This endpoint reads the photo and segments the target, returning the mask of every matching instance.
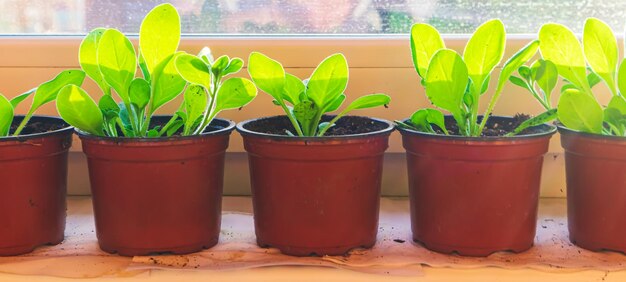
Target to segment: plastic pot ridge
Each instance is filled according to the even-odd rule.
[[[58,118],[51,117],[35,116],[30,122],[55,122],[66,125],[64,128],[50,132],[11,137],[0,138],[0,177],[2,181],[0,187],[0,256],[18,255],[30,252],[38,246],[47,244],[54,245],[63,241],[66,216],[66,201],[67,171],[68,151],[71,146],[73,129]],[[24,117],[16,117],[15,122],[21,121]]]
[[[241,122],[237,127],[244,139],[245,148],[248,153],[251,176],[255,227],[258,244],[263,247],[274,247],[286,254],[299,256],[316,255],[342,255],[354,248],[361,247],[369,248],[375,244],[377,234],[383,155],[388,146],[388,138],[394,126],[387,121],[372,119],[373,121],[389,125],[383,130],[364,134],[332,137],[293,137],[264,134],[248,130],[245,126],[262,119]]]
[[[571,241],[581,247],[594,251],[610,250],[626,253],[626,189],[626,138],[622,137],[597,135],[578,132],[559,126],[559,131],[561,135],[561,143],[565,151],[568,215],[568,226]]]
[[[219,238],[221,218],[221,205],[225,151],[228,145],[229,136],[234,127],[234,122],[215,118],[211,125],[220,128],[197,136],[162,138],[113,138],[79,134],[83,144],[83,150],[87,156],[93,200],[97,236],[100,247],[105,251],[126,256],[143,255],[158,253],[170,253],[181,254],[195,252],[215,245]]]
[[[456,253],[469,256],[485,256],[498,251],[522,252],[530,248],[533,244],[535,233],[541,173],[544,154],[548,151],[549,140],[556,130],[553,126],[543,125],[545,133],[515,137],[468,137],[436,135],[404,129],[399,129],[403,137],[403,145],[407,152],[407,158],[413,239],[431,250],[444,253]],[[506,118],[492,116],[492,120]]]

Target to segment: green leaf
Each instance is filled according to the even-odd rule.
[[[182,54],[176,57],[175,64],[176,69],[185,81],[191,84],[197,84],[209,89],[211,88],[211,75],[207,64],[197,57],[187,54]]]
[[[426,75],[426,94],[432,103],[436,106],[452,113],[456,117],[460,117],[463,99],[469,79],[467,68],[463,60],[455,51],[448,49],[442,49],[435,54],[432,59]]]
[[[175,98],[183,92],[186,82],[177,71],[175,65],[176,57],[182,53],[177,53],[171,55],[161,62],[154,70],[152,77],[153,77],[152,84],[152,99],[153,99],[150,111],[152,113],[165,104]]]
[[[230,59],[228,56],[224,55],[222,56],[221,56],[212,64],[211,69],[213,73],[218,74],[222,74],[222,73],[228,66]]]
[[[413,25],[411,31],[411,47],[413,62],[416,70],[421,77],[424,78],[429,67],[430,62],[435,53],[441,49],[445,48],[445,44],[438,31],[433,27],[427,24],[419,23]]]
[[[603,122],[603,110],[599,103],[590,95],[583,93],[579,90],[575,89],[569,89],[562,93],[558,105],[558,117],[560,122],[570,129],[584,132],[600,134],[602,132]]]
[[[8,135],[14,116],[14,110],[9,100],[0,93],[0,138]]]
[[[360,97],[356,99],[345,108],[341,113],[345,113],[349,112],[353,110],[370,108],[389,105],[391,99],[388,95],[382,94],[370,94],[366,95]]]
[[[97,28],[88,33],[87,35],[83,40],[79,48],[79,63],[82,69],[100,88],[104,94],[110,94],[110,87],[104,79],[103,75],[98,65],[97,51],[101,37],[107,29],[103,28]]]
[[[214,116],[221,111],[224,110],[241,108],[251,102],[257,96],[257,90],[253,82],[244,78],[229,78],[221,85],[218,91],[214,114]]]
[[[420,109],[413,114],[410,119],[412,124],[416,126],[418,130],[428,132],[435,133],[430,124],[434,124],[444,131],[447,136],[449,133],[445,126],[445,118],[443,114],[439,111],[435,109]]]
[[[168,3],[159,5],[150,11],[143,20],[140,28],[139,39],[139,45],[146,63],[149,73],[153,74],[162,62],[170,57],[178,49],[181,33],[180,17],[174,6]]]
[[[320,63],[311,76],[309,80],[305,91],[309,99],[310,99],[319,107],[323,107],[327,103],[336,99],[339,95],[343,94],[347,86],[349,73],[347,61],[343,54],[338,53],[330,56]]]
[[[317,114],[319,110],[317,106],[311,101],[305,100],[294,106],[293,112],[297,120],[302,124],[304,128],[308,128],[308,124],[314,119]]]
[[[557,118],[557,109],[551,109],[537,116],[527,120],[523,122],[516,128],[511,132],[506,135],[507,136],[513,136],[518,134],[525,130],[525,129],[543,124],[551,121]]]
[[[535,62],[532,67],[533,71],[533,75],[534,79],[539,87],[544,93],[546,96],[548,101],[550,100],[550,96],[558,81],[558,71],[556,65],[550,61],[540,59]]]
[[[515,76],[510,76],[509,79],[509,81],[515,85],[519,86],[526,89],[530,89],[529,88],[528,84],[524,80],[519,77]]]
[[[13,98],[10,100],[11,104],[14,109],[18,107],[18,105],[31,95],[36,92],[37,88],[34,88]]]
[[[130,84],[134,78],[137,66],[137,61],[134,48],[130,40],[119,31],[114,29],[108,29],[102,36],[99,43],[97,51],[98,61],[99,68],[105,81],[115,90],[125,103],[130,103],[128,93]]]
[[[618,72],[618,85],[619,93],[622,95],[626,95],[626,59],[623,59],[621,63]]]
[[[151,75],[149,71],[142,53],[140,47],[138,53],[138,61],[139,67],[143,76],[145,80],[150,81],[151,81]]]
[[[67,85],[60,90],[57,99],[57,110],[62,118],[71,125],[81,130],[94,135],[104,135],[103,130],[103,122],[104,122],[101,110],[91,97],[82,89],[78,86],[74,85]]]
[[[609,102],[608,106],[606,107],[611,108],[618,110],[622,115],[626,115],[626,98],[625,98],[622,96],[613,96]]]
[[[278,62],[258,52],[252,52],[249,57],[248,73],[258,88],[270,95],[275,99],[281,101],[283,100],[281,96],[286,82],[286,75],[282,65]]]
[[[587,80],[589,84],[590,87],[592,88],[596,85],[602,81],[602,78],[597,74],[591,71],[592,72],[589,72],[587,76]]]
[[[135,104],[139,109],[144,109],[149,102],[150,98],[150,86],[149,82],[142,78],[135,78],[131,83],[129,90],[130,99],[131,103]]]
[[[335,111],[342,105],[346,98],[346,96],[347,95],[343,94],[337,97],[337,98],[327,105],[325,109],[324,108],[324,113],[332,112]]]
[[[506,39],[506,32],[503,24],[499,19],[494,19],[482,24],[475,32],[466,45],[463,55],[463,59],[467,67],[469,76],[473,83],[475,89],[474,93],[480,93],[485,80],[493,70],[498,63],[502,60],[504,54]]]
[[[605,23],[595,18],[588,18],[585,23],[584,27],[583,38],[584,53],[588,63],[594,72],[600,76],[606,83],[614,95],[617,95],[617,90],[615,84],[615,79],[618,61],[618,50],[617,41],[610,27]]]
[[[43,105],[56,99],[59,92],[64,86],[72,84],[78,86],[82,85],[85,77],[85,73],[80,70],[65,70],[58,74],[55,78],[40,85],[36,90],[33,98],[33,102],[30,109],[28,113],[30,115],[34,113],[37,109]]]
[[[583,92],[591,94],[590,88],[587,81],[586,74],[586,63],[582,48],[580,43],[572,31],[563,25],[551,23],[542,26],[539,32],[539,39],[541,43],[540,48],[543,59],[552,61],[556,66],[560,75],[572,83]]]
[[[111,95],[103,95],[100,99],[98,103],[98,106],[106,119],[109,120],[116,118],[119,114],[120,110],[120,108]]]
[[[293,75],[286,73],[286,77],[282,98],[287,101],[293,105],[297,105],[300,101],[300,94],[305,91],[305,86],[303,82],[297,77]]]
[[[187,135],[194,130],[192,128],[195,121],[203,115],[206,109],[208,102],[208,96],[203,86],[195,84],[195,85],[189,85],[184,93],[184,101],[185,109],[187,116],[184,133]]]
[[[506,61],[499,76],[496,91],[496,93],[500,93],[503,89],[505,84],[509,79],[510,76],[523,65],[531,59],[536,53],[539,47],[539,41],[535,40],[525,46],[516,53]]]
[[[224,76],[230,74],[236,73],[240,71],[242,69],[243,65],[243,60],[239,58],[232,58],[229,63],[227,67],[223,70],[222,75]]]
[[[522,78],[523,78],[526,80],[530,80],[532,77],[532,69],[527,66],[523,65],[518,68],[518,72]]]

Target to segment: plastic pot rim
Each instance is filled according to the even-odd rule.
[[[418,131],[397,126],[396,127],[401,134],[437,139],[441,139],[453,141],[463,141],[486,142],[492,142],[513,141],[531,139],[542,138],[553,135],[557,132],[557,126],[545,123],[537,126],[547,127],[544,132],[538,133],[510,136],[483,136],[479,137],[471,136],[451,135],[437,134]],[[498,118],[511,119],[514,117],[506,116],[492,116],[489,118]],[[406,122],[410,120],[408,118],[401,121]],[[448,114],[446,117],[450,117]]]
[[[214,118],[212,123],[216,121],[224,124],[223,128],[214,131],[206,132],[196,135],[184,136],[162,137],[151,138],[147,137],[121,137],[99,136],[82,131],[77,128],[74,130],[80,138],[90,140],[102,141],[114,143],[158,143],[191,140],[207,137],[229,134],[234,130],[236,123],[231,120],[219,118]],[[170,116],[152,116],[155,117],[172,117]]]
[[[315,136],[293,136],[273,134],[263,133],[250,130],[245,128],[246,125],[250,123],[262,120],[284,117],[286,115],[276,115],[274,116],[269,116],[245,120],[237,124],[236,129],[243,136],[250,136],[274,140],[281,141],[303,141],[308,143],[313,142],[320,142],[337,141],[353,139],[369,138],[389,134],[396,129],[394,124],[388,120],[363,116],[343,116],[346,117],[358,117],[368,119],[388,125],[385,129],[365,133],[331,136],[323,136],[319,137]]]
[[[13,136],[0,137],[0,143],[14,141],[23,142],[34,139],[41,138],[49,137],[59,135],[63,135],[74,130],[74,128],[70,125],[63,127],[63,128],[51,131],[46,132]],[[32,122],[32,118],[39,118],[52,120],[67,124],[62,118],[58,117],[43,115],[34,115],[30,118]],[[24,118],[24,115],[17,115],[13,118]]]

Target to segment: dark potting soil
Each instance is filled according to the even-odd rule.
[[[486,137],[494,137],[503,136],[511,132],[523,122],[531,118],[529,115],[523,114],[517,114],[510,119],[503,119],[496,117],[490,117],[486,124],[481,136]],[[458,126],[455,120],[450,117],[446,117],[446,128],[451,135],[460,135]],[[532,127],[526,129],[517,135],[524,135],[541,133],[545,131],[541,127],[538,126]],[[433,126],[437,134],[445,134],[442,130],[435,126]],[[480,116],[479,119],[479,123],[481,119]]]
[[[32,118],[27,124],[19,135],[25,135],[43,133],[59,130],[64,128],[68,126],[67,124],[54,120],[47,120]],[[10,130],[11,134],[17,129],[22,119],[17,119],[17,118],[13,120]]]
[[[334,126],[327,131],[324,136],[336,136],[360,134],[378,131],[382,130],[388,127],[387,123],[380,122],[363,117],[353,116],[346,116],[339,119]],[[285,116],[278,116],[280,117],[263,118],[246,124],[245,128],[251,131],[268,134],[281,135],[287,135],[287,130],[294,134],[296,132],[290,120]],[[322,116],[322,122],[329,122],[334,116]]]

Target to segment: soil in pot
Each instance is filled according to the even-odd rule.
[[[540,133],[531,133],[515,137],[474,137],[446,136],[401,129],[403,144],[407,152],[412,231],[414,240],[435,251],[445,253],[456,253],[469,256],[485,256],[498,251],[522,252],[530,248],[534,240],[543,154],[547,153],[550,136],[554,134],[555,128],[546,124],[534,129]],[[514,124],[514,119],[502,117],[491,117],[488,126],[493,129],[495,125]],[[451,118],[447,117],[447,123],[452,124]]]
[[[100,248],[108,252],[128,256],[168,253],[181,254],[195,252],[213,246],[218,242],[221,219],[221,202],[225,151],[228,145],[229,136],[234,127],[234,123],[230,121],[215,119],[209,131],[197,136],[162,138],[112,138],[80,134],[83,144],[83,149],[88,159],[97,235]],[[156,117],[156,124],[170,117]]]
[[[558,127],[561,135],[561,143],[565,151],[566,173],[568,208],[568,225],[571,242],[579,246],[594,251],[601,251],[608,250],[626,253],[626,189],[626,138],[622,137],[595,135],[573,131],[563,127]]]
[[[67,165],[68,151],[71,145],[73,129],[59,118],[35,116],[23,130],[23,134],[17,137],[8,137],[0,138],[0,178],[2,182],[0,189],[0,256],[18,255],[30,252],[38,246],[58,244],[63,241],[66,215],[66,201]],[[23,117],[16,117],[12,126],[12,132],[22,120]]]
[[[342,255],[354,248],[369,248],[376,242],[383,155],[388,146],[388,138],[394,126],[385,121],[360,117],[343,117],[331,131],[334,136],[306,138],[285,136],[284,130],[292,128],[286,117],[280,116],[247,121],[238,125],[239,132],[243,135],[245,148],[248,152],[252,187],[255,227],[258,244],[263,247],[274,247],[286,254],[299,256],[318,255]],[[341,136],[336,134],[350,134]]]

